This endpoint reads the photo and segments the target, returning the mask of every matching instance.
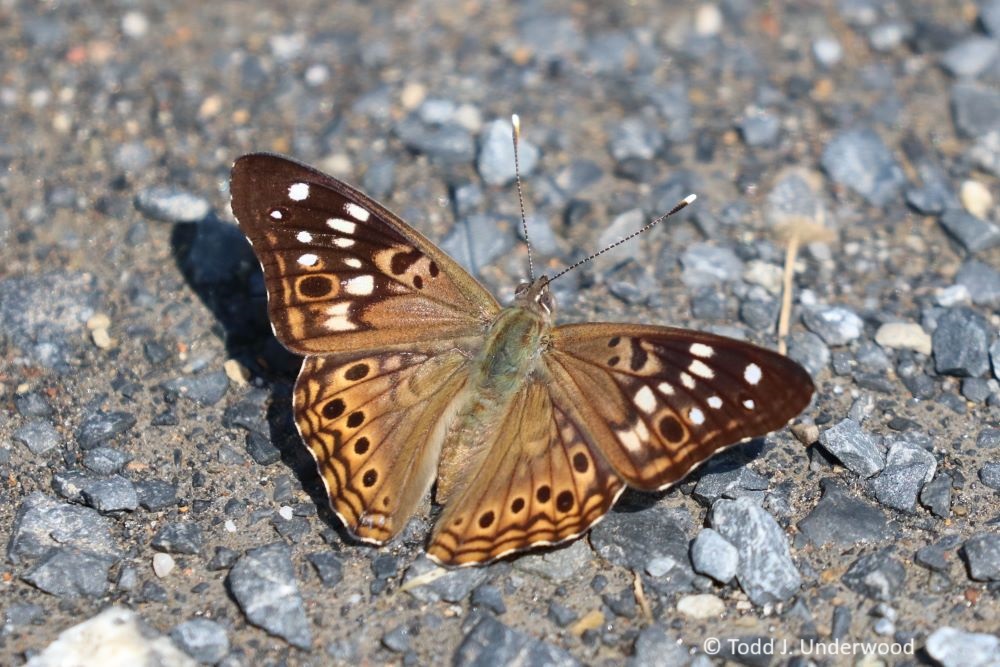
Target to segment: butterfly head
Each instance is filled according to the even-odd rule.
[[[524,308],[537,313],[547,320],[551,320],[554,314],[555,302],[549,290],[549,277],[542,276],[529,282],[521,282],[515,290],[514,305]]]

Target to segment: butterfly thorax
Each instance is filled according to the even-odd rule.
[[[473,361],[469,382],[460,399],[461,405],[445,437],[445,445],[439,465],[437,499],[442,503],[464,474],[476,469],[475,463],[485,452],[489,439],[479,435],[496,431],[497,422],[510,423],[507,415],[515,398],[528,382],[547,382],[540,374],[546,373],[541,357],[548,344],[552,326],[551,301],[546,284],[540,281],[519,288],[513,303],[499,312],[489,328],[484,344]]]

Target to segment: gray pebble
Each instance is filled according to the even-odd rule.
[[[456,667],[489,667],[513,664],[534,665],[545,665],[549,667],[575,667],[579,664],[572,656],[561,649],[521,632],[510,628],[490,616],[484,616],[465,636],[453,657],[452,664]]]
[[[139,503],[145,509],[151,511],[158,511],[175,504],[177,499],[176,494],[176,486],[166,481],[153,479],[154,480],[143,480],[135,483],[136,490],[138,495]]]
[[[195,555],[199,553],[203,543],[202,530],[200,524],[189,522],[176,522],[166,524],[153,536],[151,543],[154,549],[167,553],[176,554],[186,554]]]
[[[343,574],[343,565],[341,559],[333,553],[329,551],[323,551],[309,554],[308,559],[315,569],[320,579],[324,586],[330,588],[335,586],[342,580]]]
[[[979,471],[979,478],[985,485],[995,490],[1000,491],[1000,462],[988,462]]]
[[[560,628],[565,628],[577,620],[578,616],[573,610],[551,599],[548,606],[547,617]]]
[[[704,528],[698,534],[691,544],[691,558],[694,571],[708,576],[723,584],[727,583],[736,575],[739,563],[739,553],[736,547],[711,528]]]
[[[962,548],[962,553],[967,563],[970,578],[979,581],[1000,581],[1000,534],[994,533],[979,533],[966,540]]]
[[[866,597],[881,601],[892,601],[903,587],[905,580],[905,570],[902,564],[892,556],[892,548],[886,548],[874,553],[860,557],[852,564],[842,577],[842,582],[851,590]]]
[[[441,600],[448,602],[460,602],[465,600],[470,594],[472,590],[485,581],[488,571],[482,568],[461,568],[448,570],[445,575],[426,584],[412,588],[407,591],[409,595],[422,602],[433,602]],[[424,556],[415,561],[407,570],[403,578],[403,585],[420,575],[425,574],[437,568],[435,564]]]
[[[938,319],[937,326],[932,336],[933,353],[936,371],[940,374],[967,377],[977,377],[989,370],[989,345],[994,334],[991,326],[980,314],[968,308],[957,307],[948,309]]]
[[[103,479],[96,479],[87,484],[82,490],[83,500],[89,505],[102,513],[124,511],[133,511],[139,507],[139,498],[132,481],[118,475]]]
[[[869,485],[878,502],[887,507],[910,513],[915,512],[917,496],[923,483],[927,468],[924,464],[915,462],[907,464],[886,466],[877,477],[870,480]]]
[[[809,331],[796,331],[789,336],[788,356],[803,366],[814,377],[829,365],[831,357],[830,349],[817,334]]]
[[[946,473],[939,472],[931,482],[924,485],[919,496],[921,504],[926,507],[936,516],[940,518],[946,518],[950,517],[951,492],[953,481],[952,477]]]
[[[877,133],[870,129],[844,130],[835,136],[824,148],[821,159],[822,167],[832,180],[855,191],[874,206],[884,206],[894,199],[906,181],[902,170]]]
[[[966,288],[973,303],[979,305],[996,306],[1000,305],[1000,271],[986,263],[974,258],[964,262],[955,277],[955,283]]]
[[[7,557],[15,564],[20,564],[23,559],[37,559],[56,547],[73,547],[81,551],[109,557],[116,562],[121,556],[121,552],[111,533],[111,522],[92,508],[66,504],[37,492],[25,498],[15,515],[7,548]]]
[[[383,635],[381,641],[383,645],[391,651],[398,653],[404,653],[409,649],[411,638],[410,632],[406,625],[404,624],[396,627]]]
[[[85,467],[95,473],[103,475],[111,475],[120,472],[123,467],[131,460],[131,456],[119,450],[108,447],[98,447],[84,453],[82,462]]]
[[[49,420],[35,417],[12,433],[13,440],[26,446],[33,455],[40,455],[60,445],[61,438],[59,433]]]
[[[633,116],[624,119],[610,131],[609,150],[612,156],[617,162],[621,162],[632,159],[645,160],[652,160],[663,146],[665,139],[659,128],[642,118]]]
[[[824,479],[820,481],[824,493],[819,503],[798,525],[799,530],[816,546],[824,546],[828,544],[847,546],[860,542],[865,543],[877,543],[887,538],[887,518],[880,509],[862,500],[855,498],[839,483],[833,479]]]
[[[967,632],[963,630],[945,626],[937,629],[927,638],[925,649],[928,654],[943,667],[968,667],[973,665],[986,667],[995,663],[1000,652],[1000,637],[991,634]]]
[[[876,443],[875,439],[857,423],[849,419],[845,419],[820,434],[819,443],[825,450],[832,454],[849,469],[866,478],[876,474],[885,467],[885,456]]]
[[[746,116],[740,120],[739,129],[744,142],[751,147],[772,147],[777,144],[781,126],[778,118],[767,112],[760,112]]]
[[[735,500],[719,500],[712,507],[710,518],[711,526],[736,547],[739,553],[739,565],[737,580],[752,602],[759,605],[781,602],[796,594],[801,584],[801,577],[791,558],[785,534],[775,520],[765,510],[748,498],[739,498]]]
[[[821,337],[828,346],[838,346],[845,345],[861,336],[864,329],[864,324],[860,317],[848,308],[823,306],[805,309],[802,316],[802,320],[806,327]]]
[[[942,66],[953,76],[960,78],[974,78],[978,76],[995,60],[1000,52],[1000,44],[993,39],[978,35],[971,35],[956,44],[943,53],[940,61]]]
[[[202,664],[215,664],[228,654],[230,649],[230,644],[225,627],[215,621],[202,618],[197,618],[179,624],[171,630],[170,637],[183,651]]]
[[[447,165],[472,163],[476,155],[476,148],[474,139],[467,129],[456,123],[437,125],[424,123],[416,117],[409,117],[397,124],[395,130],[401,141],[411,150],[428,155],[435,163]]]
[[[697,243],[688,247],[681,257],[682,271],[681,278],[685,285],[690,288],[712,285],[739,280],[742,275],[744,267],[743,263],[731,249],[706,243]]]
[[[1000,130],[1000,92],[992,87],[975,83],[959,82],[952,87],[951,96],[951,104],[953,120],[958,131],[963,136],[969,138],[977,138],[996,130]]]
[[[483,181],[492,186],[501,186],[514,181],[515,175],[514,153],[512,139],[513,126],[509,120],[497,119],[487,124],[482,130],[479,140],[480,146],[477,161],[477,169]],[[518,148],[521,175],[523,179],[532,174],[537,164],[540,154],[539,148],[521,137]]]
[[[23,576],[24,580],[42,590],[58,597],[72,599],[84,597],[95,598],[104,594],[108,587],[108,574],[111,567],[115,562],[114,558],[80,550],[70,547],[52,549],[27,572]]]
[[[511,250],[515,244],[515,236],[511,229],[511,221],[493,214],[474,214],[458,220],[441,244],[441,248],[473,274],[477,274],[484,267]]]
[[[247,551],[233,566],[227,578],[229,588],[249,622],[303,650],[311,649],[312,634],[298,587],[289,547],[283,543],[275,543]]]
[[[946,232],[959,243],[967,253],[976,253],[987,250],[1000,244],[1000,226],[977,217],[961,209],[949,209],[939,218],[939,222]]]
[[[50,417],[54,415],[55,411],[44,396],[37,392],[28,392],[30,393],[19,394],[15,396],[14,401],[18,413],[27,418],[34,417]]]
[[[119,411],[107,413],[100,412],[87,416],[76,432],[76,440],[81,449],[86,450],[92,449],[131,430],[136,424],[135,414]]]
[[[229,386],[229,380],[223,370],[194,375],[178,377],[163,384],[164,388],[175,392],[180,396],[188,399],[199,405],[205,406],[216,405],[225,395]]]

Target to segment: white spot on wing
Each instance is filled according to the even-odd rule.
[[[353,246],[355,242],[353,239],[339,237],[334,239],[334,243],[337,247],[346,248]]]
[[[356,228],[356,224],[346,220],[338,218],[331,218],[326,221],[327,226],[336,231],[347,234],[353,234]]]
[[[324,322],[324,326],[331,331],[348,331],[356,329],[356,325],[349,320],[349,310],[352,302],[345,301],[333,304],[326,309],[326,313],[330,317]]]
[[[651,389],[648,386],[644,385],[634,394],[634,401],[639,409],[648,414],[653,412],[655,410],[657,401]]]
[[[318,256],[312,253],[305,253],[297,259],[298,264],[307,267],[315,266],[318,261]]]
[[[288,197],[294,201],[302,201],[308,198],[309,194],[309,185],[305,183],[293,183],[288,190]]]
[[[279,209],[275,209],[271,211],[269,215],[272,219],[277,220],[281,220],[283,217],[282,213]]]
[[[680,372],[680,377],[682,384],[688,389],[694,389],[695,385],[694,379],[688,374],[684,372]]]
[[[358,259],[353,257],[349,257],[344,259],[344,263],[348,266],[352,268],[361,268],[362,262]]]
[[[620,430],[616,432],[619,440],[626,449],[633,452],[638,452],[641,448],[642,444],[638,435],[633,429],[628,429],[626,430]]]
[[[754,400],[750,399],[747,399],[742,402],[745,408],[749,410],[751,410],[755,409],[755,404]]]
[[[300,231],[296,237],[299,242],[304,243],[312,243],[313,237],[309,232],[305,231]]]
[[[372,275],[361,275],[348,280],[345,285],[345,290],[348,294],[359,295],[370,295],[374,288],[374,279]]]
[[[749,363],[744,370],[744,379],[751,385],[757,385],[762,378],[762,372],[759,366],[754,363]]]
[[[658,384],[657,389],[663,394],[667,396],[673,395],[675,392],[673,386],[666,382],[662,382]]]
[[[688,368],[690,372],[700,377],[707,379],[712,379],[714,376],[714,371],[702,361],[696,359],[692,361]]]
[[[644,421],[641,420],[637,422],[634,430],[640,439],[643,443],[648,442],[649,438],[649,432]]]
[[[356,204],[348,202],[345,206],[345,211],[352,217],[362,222],[367,221],[370,215],[369,211],[362,207]]]
[[[714,355],[714,348],[708,345],[701,343],[693,343],[690,347],[690,353],[698,357],[709,358]]]
[[[717,396],[712,396],[707,399],[707,403],[711,408],[716,409],[720,408],[723,402],[721,398]]]
[[[704,413],[698,408],[695,407],[690,409],[688,415],[691,422],[696,425],[700,425],[704,423],[705,419]]]

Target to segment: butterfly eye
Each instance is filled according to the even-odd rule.
[[[524,294],[530,287],[530,283],[526,282],[522,282],[515,288],[515,296],[520,296]]]

